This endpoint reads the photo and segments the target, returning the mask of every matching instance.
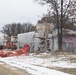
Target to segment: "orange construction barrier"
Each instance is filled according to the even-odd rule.
[[[1,50],[0,55],[2,57],[7,57],[14,56],[18,56],[24,54],[28,54],[29,46],[30,48],[29,44],[26,44],[25,47],[19,50],[10,51],[4,52]]]

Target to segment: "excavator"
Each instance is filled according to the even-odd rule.
[[[25,47],[18,50],[13,50],[9,51],[11,50],[8,51],[0,50],[0,57],[8,57],[15,56],[19,56],[23,54],[27,55],[28,53],[28,49],[29,51],[30,45],[28,44],[26,44]]]

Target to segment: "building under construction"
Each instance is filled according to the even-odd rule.
[[[46,50],[51,51],[53,51],[58,50],[58,46],[57,43],[58,45],[57,40],[57,36],[56,31],[53,31],[54,26],[52,25],[54,24],[49,24],[49,22],[46,26],[46,23],[40,23],[36,25],[36,32],[34,31],[35,32],[30,32],[19,34],[18,33],[18,38],[17,42],[18,48],[23,47],[24,47],[24,45],[28,43],[29,45],[30,43],[30,51],[38,51],[36,50],[44,51],[48,51]],[[55,35],[52,34],[55,33]]]

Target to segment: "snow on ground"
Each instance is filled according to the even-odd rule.
[[[66,73],[65,73],[52,69],[49,68],[54,67],[69,68],[76,68],[76,63],[73,63],[68,60],[69,59],[65,60],[67,57],[62,56],[58,57],[59,58],[52,56],[54,57],[44,58],[39,57],[41,56],[45,56],[49,55],[45,53],[45,54],[36,55],[30,54],[27,56],[24,55],[20,56],[10,57],[4,58],[0,58],[0,61],[4,61],[5,63],[10,65],[16,67],[23,69],[27,71],[33,75],[51,75],[49,74],[56,75],[71,75]]]

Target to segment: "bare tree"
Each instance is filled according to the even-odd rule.
[[[18,34],[27,32],[34,31],[35,31],[35,26],[30,23],[25,23],[23,24],[19,23],[15,24],[17,23],[11,23],[13,24],[8,24],[4,25],[1,31],[3,33],[9,36],[16,36]]]
[[[60,52],[62,49],[62,33],[63,35],[62,31],[65,21],[65,18],[69,17],[68,18],[70,19],[74,19],[72,21],[73,24],[76,23],[76,21],[75,23],[76,19],[73,18],[76,17],[76,1],[74,0],[34,0],[43,5],[45,4],[49,4],[48,5],[50,9],[51,14],[52,12],[51,16],[54,17],[56,23],[55,23],[58,30],[58,45]],[[68,19],[66,19],[67,22]],[[70,17],[71,17],[72,18],[70,18]]]

